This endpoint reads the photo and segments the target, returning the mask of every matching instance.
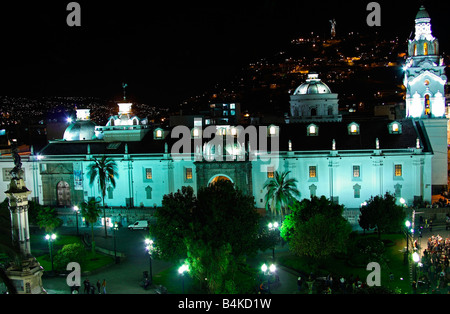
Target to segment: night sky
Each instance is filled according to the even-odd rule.
[[[361,0],[335,1],[272,0],[181,1],[164,1],[156,6],[157,1],[77,1],[81,6],[81,27],[69,27],[66,23],[68,1],[31,1],[12,1],[8,5],[2,2],[0,10],[1,57],[0,70],[0,95],[19,96],[90,96],[112,98],[121,96],[121,82],[128,82],[128,93],[139,101],[157,105],[176,103],[186,97],[204,91],[214,84],[231,78],[242,66],[283,49],[291,39],[314,32],[322,36],[329,36],[330,26],[329,19],[336,18],[338,35],[350,31],[369,33],[378,31],[390,38],[395,34],[406,40],[414,28],[414,18],[422,1],[378,1],[381,5],[382,27],[368,27],[366,23],[368,1]],[[424,2],[432,18],[433,34],[440,39],[441,51],[449,51],[450,45],[447,23],[450,10],[450,1],[429,0]]]

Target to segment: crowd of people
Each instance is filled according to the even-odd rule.
[[[427,240],[427,247],[423,250],[421,260],[418,269],[418,280],[413,282],[413,290],[419,293],[431,293],[450,294],[450,269],[449,265],[450,247],[450,238],[444,238],[439,235],[432,235]]]

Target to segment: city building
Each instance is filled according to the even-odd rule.
[[[406,119],[393,120],[373,117],[356,119],[352,116],[343,117],[338,114],[338,96],[314,73],[309,75],[307,81],[299,85],[290,99],[291,116],[286,118],[288,123],[242,126],[223,120],[225,109],[229,118],[236,107],[215,106],[221,122],[207,121],[204,116],[199,119],[190,116],[193,123],[168,127],[152,125],[132,114],[132,103],[125,101],[119,102],[119,115],[110,118],[106,126],[97,126],[89,121],[89,112],[77,108],[77,120],[67,128],[63,139],[51,141],[41,150],[22,157],[25,183],[30,190],[32,199],[49,206],[70,207],[92,198],[100,200],[101,194],[96,183],[91,185],[87,177],[88,167],[94,160],[106,156],[114,160],[118,166],[117,187],[107,186],[105,201],[108,207],[151,208],[162,206],[163,195],[176,192],[183,186],[191,186],[195,191],[220,179],[230,180],[245,193],[254,197],[256,208],[264,212],[265,184],[274,177],[275,172],[289,171],[288,178],[296,178],[300,199],[323,195],[345,206],[345,217],[356,226],[361,205],[371,197],[389,192],[395,195],[399,204],[404,201],[411,205],[416,201],[432,202],[432,187],[436,190],[447,186],[447,161],[441,166],[440,154],[448,150],[439,139],[446,138],[447,122],[441,109],[440,93],[445,80],[442,65],[435,64],[435,40],[427,35],[425,42],[419,37],[409,44],[415,46],[408,61],[405,80],[408,91]],[[2,177],[0,193],[8,190],[9,172],[13,167],[11,158],[1,158]],[[419,35],[427,33],[429,19],[425,10],[421,8],[416,22]],[[424,55],[423,45],[426,41],[429,45],[428,55]],[[431,102],[428,111],[425,102],[427,98]],[[418,96],[422,112],[418,113]]]

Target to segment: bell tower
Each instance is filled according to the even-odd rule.
[[[406,90],[406,116],[412,118],[441,118],[445,117],[445,86],[447,79],[445,72],[445,66],[443,62],[443,58],[439,56],[439,41],[432,35],[431,24],[431,17],[422,5],[415,19],[415,34],[413,38],[409,39],[408,50],[408,58],[404,67],[405,74],[404,83]]]
[[[404,83],[406,90],[406,118],[418,119],[424,126],[433,151],[432,170],[432,193],[437,194],[447,189],[448,183],[448,173],[447,150],[448,140],[447,136],[448,120],[445,116],[446,112],[445,85],[447,81],[443,59],[439,54],[439,40],[432,35],[431,23],[431,19],[429,14],[422,4],[417,14],[415,20],[415,32],[414,37],[409,39],[408,48],[408,58],[403,68],[405,72]]]

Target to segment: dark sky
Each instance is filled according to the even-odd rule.
[[[121,94],[121,82],[128,82],[128,93],[133,95],[137,100],[156,105],[176,102],[189,95],[195,95],[218,81],[229,79],[243,65],[283,49],[293,37],[314,33],[329,36],[330,25],[328,20],[334,17],[337,21],[337,32],[371,32],[378,31],[390,37],[395,33],[406,40],[414,26],[414,18],[422,1],[378,1],[381,6],[382,26],[370,28],[366,23],[368,1],[360,0],[334,1],[273,0],[179,1],[163,1],[156,6],[157,1],[77,1],[81,6],[81,27],[69,27],[66,23],[68,0],[53,1],[36,0],[32,1],[12,1],[8,4],[0,3],[0,35],[2,40],[0,46],[0,95],[21,96],[94,96],[111,98]],[[450,1],[428,0],[425,4],[432,18],[434,35],[440,39],[441,51],[450,48],[447,23],[450,5]]]

